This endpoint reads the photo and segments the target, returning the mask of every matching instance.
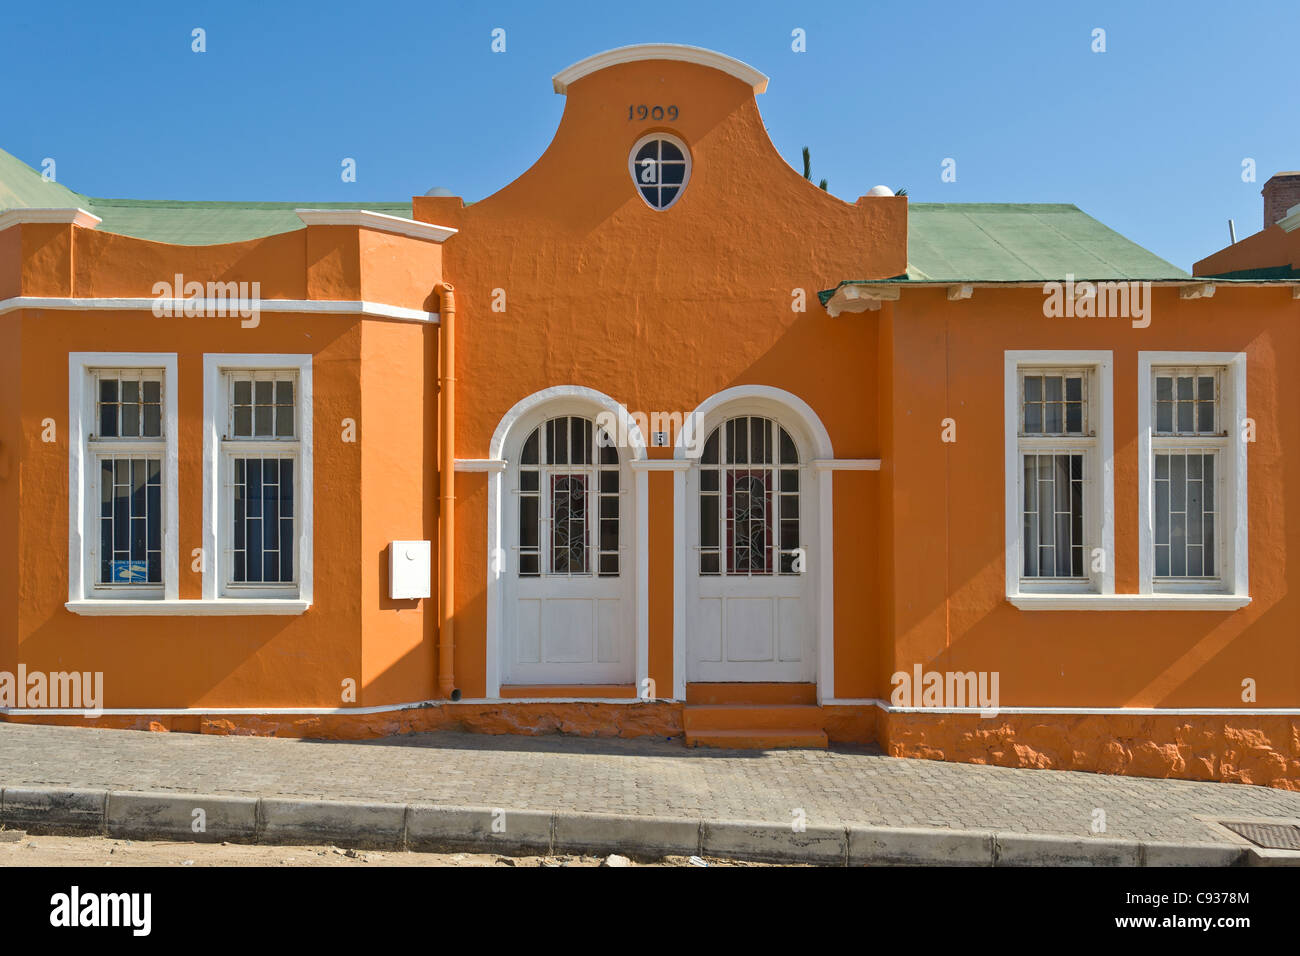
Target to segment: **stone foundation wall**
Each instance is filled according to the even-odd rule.
[[[1243,716],[1238,717],[1209,716],[1011,715],[995,717],[882,713],[879,728],[881,745],[889,755],[1011,767],[1070,770],[1135,776],[1259,784],[1300,792],[1300,717]]]

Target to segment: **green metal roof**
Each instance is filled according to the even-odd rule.
[[[84,198],[61,184],[44,179],[41,174],[7,152],[0,150],[0,211],[18,208],[66,208],[79,206],[84,202]]]
[[[906,274],[883,280],[845,280],[838,285],[867,282],[1042,282],[1065,279],[1068,273],[1081,281],[1158,280],[1189,280],[1193,277],[1114,231],[1071,204],[918,203],[910,203],[908,211],[908,265]],[[823,305],[835,293],[833,289],[819,293]]]
[[[103,219],[97,230],[153,241],[184,245],[204,245],[237,242],[306,228],[294,210],[303,208],[322,209],[362,209],[408,218],[412,215],[412,203],[228,202],[166,201],[86,198],[89,205],[84,207]]]
[[[346,203],[296,202],[216,202],[93,198],[79,194],[62,185],[42,179],[41,174],[6,152],[0,149],[0,211],[18,208],[83,208],[101,218],[100,231],[159,242],[184,245],[205,245],[237,242],[306,228],[294,211],[300,208],[325,209],[362,209],[408,218],[412,217],[412,202]]]

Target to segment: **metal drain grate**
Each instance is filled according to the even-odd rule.
[[[1269,824],[1238,822],[1224,822],[1224,826],[1262,848],[1284,850],[1300,850],[1300,826],[1285,824]]]

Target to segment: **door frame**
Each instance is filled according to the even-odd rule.
[[[620,449],[620,471],[632,474],[631,492],[634,496],[627,562],[621,562],[621,573],[633,575],[630,588],[633,625],[634,680],[639,693],[648,678],[649,617],[648,552],[648,473],[632,464],[646,459],[645,440],[636,422],[625,407],[606,394],[584,386],[562,385],[540,390],[517,402],[502,418],[494,432],[489,445],[487,531],[485,697],[499,700],[504,659],[505,602],[512,591],[504,579],[511,571],[510,551],[501,538],[512,530],[503,526],[510,510],[504,507],[504,489],[513,463],[505,458],[507,447],[513,451],[532,429],[552,416],[579,415],[593,418],[602,413],[613,414],[627,441]]]
[[[816,522],[817,539],[815,553],[809,555],[814,577],[808,592],[812,608],[812,658],[819,701],[834,699],[833,602],[834,595],[833,538],[833,475],[834,454],[829,434],[814,410],[796,395],[770,385],[743,385],[726,389],[705,399],[686,420],[686,425],[678,434],[674,449],[674,519],[673,592],[674,698],[686,698],[686,665],[688,650],[688,621],[687,604],[688,578],[693,566],[688,553],[688,522],[693,502],[687,500],[687,472],[696,470],[703,443],[713,429],[732,416],[748,414],[772,418],[788,430],[795,439],[815,482],[816,514],[807,514],[807,520]]]

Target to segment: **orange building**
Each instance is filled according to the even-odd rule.
[[[1282,373],[1300,358],[1296,272],[1240,272],[1277,264],[1225,250],[1203,277],[1177,270],[1069,205],[915,204],[880,187],[848,204],[806,182],[772,147],[756,102],[768,79],[749,66],[697,47],[626,47],[583,60],[553,78],[567,105],[552,145],[519,179],[473,205],[443,194],[384,204],[185,203],[86,198],[0,154],[0,708],[7,720],[347,738],[451,727],[497,732],[663,735],[714,747],[877,743],[893,754],[1001,764],[1300,786],[1300,571],[1287,558],[1300,552],[1300,382]],[[1259,241],[1282,256],[1286,221]]]

